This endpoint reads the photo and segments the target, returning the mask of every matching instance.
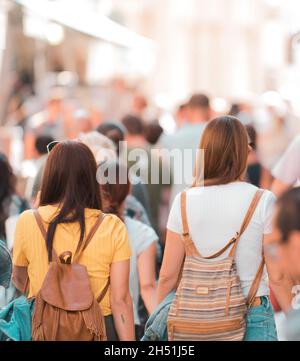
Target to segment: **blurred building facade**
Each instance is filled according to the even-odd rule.
[[[151,95],[153,101],[162,103],[166,106],[185,99],[193,91],[204,91],[214,96],[229,98],[250,98],[254,94],[261,94],[269,90],[277,90],[295,103],[299,103],[295,90],[300,84],[300,35],[300,2],[296,0],[124,0],[75,0],[70,6],[70,1],[62,0],[33,0],[25,1],[1,0],[2,27],[5,31],[6,42],[2,51],[1,78],[1,99],[7,99],[16,73],[24,73],[33,79],[37,93],[41,94],[45,89],[45,79],[48,72],[67,71],[75,75],[77,84],[82,85],[97,86],[117,77],[123,77],[130,84]],[[63,8],[69,10],[65,17],[43,19],[36,9],[42,8],[42,3],[51,3],[52,8],[57,9],[58,15]],[[123,33],[113,28],[104,28],[103,23],[108,19],[123,26]],[[99,25],[92,27],[88,22],[88,13],[99,17]],[[75,23],[73,14],[82,14],[82,19],[78,19],[78,29],[68,26]],[[85,33],[81,31],[84,26],[92,32]],[[99,29],[96,37],[92,31]],[[2,116],[5,111],[2,106],[1,112]]]

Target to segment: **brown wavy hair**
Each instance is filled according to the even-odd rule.
[[[249,151],[249,145],[248,135],[245,127],[237,118],[230,116],[226,116],[222,117],[219,117],[211,121],[207,126],[202,136],[200,148],[204,150],[204,186],[228,184],[235,181],[244,180],[247,167],[247,162]],[[199,165],[197,165],[195,169],[195,179],[194,186],[198,186],[199,175],[200,173]]]

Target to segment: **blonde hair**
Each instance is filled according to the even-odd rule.
[[[102,162],[106,160],[110,161],[114,161],[117,159],[117,155],[116,148],[113,142],[107,137],[101,134],[96,131],[94,131],[87,133],[81,133],[78,138],[83,143],[90,148],[95,158],[98,165]]]

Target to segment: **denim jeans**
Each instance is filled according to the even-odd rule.
[[[276,341],[278,340],[273,308],[268,296],[261,297],[262,304],[257,307],[253,307],[249,309],[246,319],[247,326],[246,329],[245,341]]]

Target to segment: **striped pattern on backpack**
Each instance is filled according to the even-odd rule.
[[[240,230],[229,242],[225,247],[215,254],[209,257],[202,257],[192,240],[189,233],[186,211],[186,192],[181,193],[181,209],[183,228],[183,237],[186,255],[181,278],[168,318],[168,338],[172,341],[240,341],[244,339],[246,326],[245,317],[248,309],[254,302],[263,272],[264,266],[264,259],[263,259],[249,292],[247,299],[244,297],[235,262],[235,255],[239,240],[246,229],[264,192],[258,189],[251,203]],[[228,258],[220,260],[214,260],[231,248]]]

